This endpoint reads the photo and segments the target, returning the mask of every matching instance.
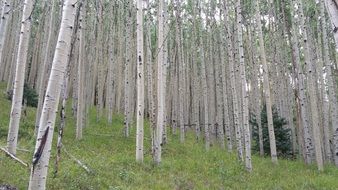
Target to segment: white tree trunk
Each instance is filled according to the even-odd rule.
[[[231,31],[230,30],[231,26],[230,21],[230,17],[228,14],[228,8],[230,3],[226,1],[224,1],[223,9],[224,13],[224,17],[226,30],[227,45],[228,59],[230,75],[230,82],[233,106],[234,127],[235,129],[236,144],[237,152],[239,160],[243,160],[244,159],[243,155],[242,138],[241,128],[239,124],[239,109],[237,96],[237,92],[235,76],[235,70],[234,63],[235,63],[233,51],[233,47]]]
[[[305,61],[304,64],[308,72],[307,86],[309,93],[310,104],[311,110],[311,115],[313,134],[314,143],[316,159],[317,163],[318,170],[323,170],[323,163],[321,143],[321,136],[319,126],[319,116],[317,104],[316,89],[317,85],[316,84],[317,81],[315,76],[314,78],[315,73],[313,69],[313,64],[311,60],[310,46],[309,45],[307,32],[307,28],[305,25],[305,19],[303,11],[303,7],[302,0],[299,0],[298,3],[299,7],[300,19],[300,24],[302,31],[302,43],[304,50],[304,57]]]
[[[46,189],[46,181],[50,155],[55,122],[56,116],[60,95],[61,85],[67,66],[68,55],[70,48],[71,44],[70,43],[74,25],[76,4],[76,0],[65,0],[63,7],[63,12],[59,35],[54,57],[53,64],[50,77],[48,82],[46,94],[44,103],[43,110],[41,117],[33,159],[29,184],[29,190],[42,190]]]
[[[76,120],[77,118],[76,127],[76,139],[82,139],[82,131],[84,124],[84,116],[85,96],[84,92],[85,84],[84,85],[85,77],[85,26],[85,13],[86,15],[85,8],[86,4],[82,4],[80,8],[79,26],[78,30],[79,34],[79,49],[78,70],[77,72],[78,76],[78,82],[77,91],[78,95],[77,108],[77,113]]]
[[[31,23],[32,19],[31,16],[33,8],[34,1],[25,0],[24,5],[22,18],[21,23],[21,29],[19,42],[18,53],[16,63],[16,68],[14,86],[13,96],[12,101],[12,105],[7,142],[8,151],[15,156],[16,150],[18,138],[18,133],[21,114],[22,106],[23,94],[25,75],[26,63],[28,51],[28,47],[31,27]]]
[[[336,44],[336,49],[338,49],[338,4],[336,0],[325,0],[327,10],[329,14],[330,20],[331,18],[332,30],[333,34]]]
[[[46,83],[49,71],[48,72],[48,68],[50,68],[50,63],[49,65],[50,59],[50,50],[52,42],[54,29],[54,14],[55,16],[54,10],[55,12],[54,6],[55,0],[52,0],[51,5],[50,15],[49,22],[49,27],[47,41],[45,55],[43,64],[41,64],[40,71],[41,72],[40,77],[38,83],[39,88],[38,101],[35,123],[35,136],[38,132],[39,124],[39,120],[41,115],[44,98]]]
[[[130,118],[131,110],[132,110],[131,105],[131,98],[132,100],[131,93],[131,85],[132,79],[131,70],[132,44],[132,19],[131,15],[132,10],[131,9],[132,5],[130,4],[133,3],[129,0],[127,0],[126,5],[126,12],[127,16],[126,25],[126,32],[125,36],[126,40],[125,63],[125,67],[124,80],[125,84],[124,89],[124,111],[125,117],[124,126],[125,124],[124,133],[127,138],[129,135],[130,122],[131,122]]]
[[[144,134],[143,130],[144,120],[144,63],[143,44],[143,0],[137,0],[137,121],[136,142],[136,161],[143,162],[143,142]]]
[[[332,61],[330,60],[329,53],[328,37],[326,28],[327,26],[324,9],[324,0],[320,0],[321,10],[322,24],[322,28],[324,51],[324,61],[326,72],[326,76],[328,85],[330,110],[331,121],[333,133],[333,142],[334,150],[333,154],[334,160],[335,165],[338,166],[338,109],[336,92],[334,84],[334,76],[332,73]],[[336,3],[335,5],[336,15],[333,19],[331,18],[333,22],[331,23],[335,23],[336,30],[334,34],[336,41],[336,46],[338,49],[338,6]],[[331,12],[332,8],[329,8],[329,12]],[[329,7],[333,6],[329,5]],[[331,155],[331,151],[330,154],[328,155]]]
[[[250,172],[252,171],[251,154],[251,138],[249,124],[249,112],[248,103],[247,84],[245,68],[245,62],[244,53],[243,42],[242,21],[242,17],[241,0],[238,0],[236,5],[237,19],[237,25],[239,53],[239,58],[242,88],[242,94],[241,98],[242,98],[243,120],[243,128],[245,147],[245,161],[246,169]]]
[[[155,135],[154,140],[155,141],[154,158],[155,163],[158,164],[161,162],[162,140],[163,129],[164,121],[164,109],[165,111],[164,104],[165,100],[164,99],[165,95],[164,88],[165,79],[163,76],[163,70],[164,60],[163,58],[164,54],[163,50],[164,40],[164,6],[164,0],[160,0],[159,5],[158,20],[159,18],[158,31],[158,40],[157,49],[158,53],[157,58],[157,123]]]
[[[4,66],[2,62],[2,57],[3,49],[5,41],[5,37],[6,37],[8,23],[9,17],[9,11],[11,10],[12,2],[11,0],[5,0],[3,4],[2,9],[0,25],[0,68],[4,69]]]
[[[277,154],[275,136],[273,123],[272,112],[272,108],[270,94],[270,85],[268,68],[265,54],[265,50],[263,37],[260,12],[259,5],[259,4],[257,1],[256,8],[256,18],[258,30],[260,49],[260,54],[263,67],[263,84],[266,103],[267,114],[268,126],[269,134],[270,150],[272,162],[276,165],[278,161],[277,158]]]

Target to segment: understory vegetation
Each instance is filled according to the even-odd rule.
[[[326,166],[324,172],[319,172],[315,165],[307,166],[299,160],[280,159],[278,166],[273,164],[269,157],[263,158],[257,155],[253,155],[254,172],[248,173],[239,162],[235,153],[229,153],[216,145],[211,148],[209,152],[205,151],[203,142],[196,142],[193,132],[188,130],[186,144],[179,143],[179,135],[168,134],[168,141],[163,150],[163,159],[161,165],[155,166],[151,157],[151,148],[149,123],[145,124],[145,159],[143,164],[135,163],[135,126],[132,127],[130,138],[123,137],[123,115],[114,115],[112,124],[108,125],[107,120],[96,121],[96,113],[94,109],[90,110],[87,126],[84,130],[84,139],[79,141],[75,140],[75,120],[71,113],[71,106],[68,105],[66,126],[63,141],[63,149],[87,166],[92,172],[88,173],[73,160],[63,151],[58,175],[54,175],[55,152],[56,148],[52,148],[52,154],[47,182],[47,189],[109,189],[113,190],[136,189],[259,189],[302,189],[306,190],[325,189],[338,189],[338,169],[330,165]],[[0,184],[9,184],[20,189],[27,189],[30,169],[16,162],[1,152],[0,157]],[[31,163],[35,140],[34,135],[34,128],[35,108],[27,107],[27,115],[23,116],[19,133],[20,137],[17,156],[28,163]],[[2,148],[6,143],[6,135],[9,121],[8,116],[11,104],[4,93],[5,83],[0,83],[1,90],[0,101],[0,141]],[[52,146],[56,146],[55,140]],[[59,124],[58,121],[55,130]]]

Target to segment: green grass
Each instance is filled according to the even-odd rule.
[[[195,142],[193,134],[189,132],[185,143],[180,145],[178,136],[169,135],[169,143],[163,148],[162,163],[158,166],[154,166],[150,153],[150,141],[148,124],[146,124],[145,153],[144,163],[140,164],[135,162],[135,126],[132,130],[130,137],[126,138],[122,136],[123,116],[115,115],[113,119],[113,124],[109,125],[104,118],[96,124],[96,117],[95,110],[91,110],[88,117],[89,122],[84,131],[84,139],[80,141],[75,141],[75,119],[69,114],[67,120],[64,139],[64,146],[69,152],[93,170],[93,174],[88,174],[65,154],[63,152],[58,176],[53,178],[55,158],[55,149],[56,133],[54,133],[54,142],[47,183],[47,189],[112,189],[146,189],[176,189],[180,190],[191,189],[259,189],[277,190],[282,189],[302,189],[306,190],[325,189],[338,189],[338,169],[331,165],[327,165],[324,172],[318,172],[315,165],[307,166],[300,161],[280,160],[276,167],[271,163],[270,159],[253,156],[253,165],[254,169],[252,173],[247,173],[238,161],[235,154],[230,154],[216,146],[212,147],[207,153],[202,142]],[[0,184],[10,184],[21,189],[27,189],[29,177],[29,170],[11,159],[0,152]],[[33,151],[35,140],[33,136],[35,113],[35,109],[28,107],[27,116],[22,118],[20,133],[19,148],[24,148]],[[0,97],[0,145],[4,146],[6,142],[6,135],[9,121],[10,103],[1,92]],[[17,156],[27,162],[31,161],[32,153],[18,151]],[[5,84],[0,82],[0,90],[5,89]],[[70,108],[66,112],[71,113]]]

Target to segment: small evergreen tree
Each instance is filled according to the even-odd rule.
[[[26,102],[27,106],[32,107],[37,107],[38,101],[38,95],[35,90],[28,85],[26,84],[24,84],[23,101],[22,103]],[[7,99],[11,100],[12,102],[13,90],[11,90],[7,92]]]
[[[286,128],[285,126],[287,123],[286,119],[279,116],[276,108],[274,107],[272,108],[273,114],[273,122],[276,141],[277,152],[278,156],[287,157],[291,157],[292,155],[291,136],[290,132],[291,133],[290,129]],[[263,106],[263,108],[261,112],[260,117],[262,125],[263,141],[264,152],[268,154],[270,154],[270,149],[269,136],[267,124],[267,117],[266,106]],[[252,125],[253,146],[253,150],[259,152],[259,138],[258,129],[257,118],[258,117],[253,114],[251,114],[250,124]]]

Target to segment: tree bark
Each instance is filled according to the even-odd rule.
[[[143,162],[143,139],[144,134],[143,130],[144,120],[144,68],[143,64],[144,60],[143,41],[143,0],[138,0],[137,3],[137,74],[137,121],[136,142],[136,161],[141,162]]]
[[[55,122],[59,99],[60,97],[61,82],[62,82],[67,65],[68,54],[70,50],[70,46],[71,38],[74,26],[76,4],[76,0],[67,0],[64,2],[63,9],[62,21],[61,23],[57,46],[55,51],[55,55],[53,60],[53,64],[50,77],[48,82],[46,94],[43,109],[41,116],[38,134],[33,158],[34,162],[31,168],[31,172],[29,184],[29,190],[42,190],[46,189],[46,181],[50,155]]]
[[[25,73],[26,65],[28,50],[29,39],[30,35],[31,25],[32,17],[31,19],[33,9],[34,1],[25,0],[24,4],[23,13],[21,21],[21,29],[19,42],[18,53],[16,63],[16,68],[14,84],[14,89],[13,93],[11,113],[9,127],[7,142],[8,151],[15,156],[17,146],[19,125],[21,116],[23,96],[24,82]]]
[[[259,42],[260,48],[260,55],[263,67],[263,82],[264,92],[266,103],[267,116],[268,124],[269,136],[270,150],[271,158],[273,163],[276,164],[278,163],[276,145],[275,135],[274,130],[272,114],[272,108],[270,94],[270,85],[268,68],[265,53],[264,41],[263,37],[261,21],[261,17],[260,13],[259,4],[260,3],[256,2],[256,19],[258,27]]]

